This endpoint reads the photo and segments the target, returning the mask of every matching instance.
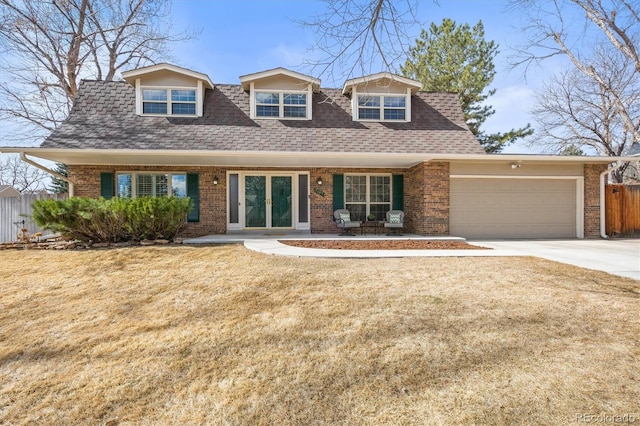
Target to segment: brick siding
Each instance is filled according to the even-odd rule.
[[[600,236],[600,186],[599,177],[601,173],[607,169],[607,164],[585,164],[583,169],[584,183],[584,238],[595,238]]]
[[[407,228],[409,232],[421,235],[445,236],[449,234],[449,212],[450,180],[449,163],[443,162],[420,163],[407,171],[405,181],[405,199]]]

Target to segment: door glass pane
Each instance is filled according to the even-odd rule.
[[[230,223],[236,224],[239,223],[239,191],[238,174],[229,174],[229,205]]]
[[[292,227],[292,178],[289,176],[273,176],[271,179],[271,217],[272,227]]]
[[[308,185],[308,180],[309,176],[305,174],[299,176],[299,193],[298,197],[299,207],[299,223],[308,223],[309,219],[308,202],[308,192],[309,194]]]
[[[266,176],[245,176],[245,226],[250,227],[266,227]]]

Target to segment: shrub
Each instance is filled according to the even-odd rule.
[[[111,242],[138,241],[146,239],[162,239],[173,240],[186,223],[187,214],[192,204],[188,198],[168,197],[152,197],[99,199],[72,197],[66,200],[58,200],[48,199],[35,201],[33,205],[32,217],[40,227],[61,233],[67,238],[94,242]]]

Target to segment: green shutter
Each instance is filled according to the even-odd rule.
[[[187,173],[187,196],[192,200],[193,204],[193,208],[188,214],[187,218],[188,222],[199,222],[199,175],[196,173]]]
[[[392,175],[392,191],[393,195],[392,204],[392,209],[397,210],[404,210],[404,188],[403,181],[404,175]]]
[[[105,173],[100,173],[100,194],[102,198],[108,199],[112,198],[115,194],[115,182],[114,173]]]
[[[333,174],[333,211],[345,208],[344,199],[344,175],[340,174]]]

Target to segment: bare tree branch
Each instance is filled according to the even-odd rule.
[[[422,26],[416,16],[418,0],[324,0],[326,11],[309,20],[299,21],[301,25],[315,30],[316,40],[312,53],[318,59],[306,61],[304,65],[309,66],[316,75],[327,75],[336,80],[343,80],[358,75],[368,74],[385,70],[395,72],[399,65],[406,57],[406,52]],[[408,34],[415,29],[416,35]]]
[[[565,75],[562,80],[555,80],[540,93],[536,112],[540,123],[544,128],[537,131],[545,136],[543,143],[551,141],[561,148],[571,144],[591,146],[598,154],[613,156],[625,154],[633,142],[640,142],[640,115],[638,105],[640,98],[640,58],[637,46],[640,42],[640,22],[637,5],[627,0],[511,0],[511,6],[524,11],[529,24],[524,30],[528,35],[528,42],[516,50],[513,66],[525,65],[525,73],[530,66],[540,64],[551,57],[561,55],[567,58],[574,71],[569,79]],[[559,95],[560,86],[567,90],[562,99]]]
[[[0,163],[0,185],[9,185],[22,193],[42,191],[46,190],[46,182],[48,175],[43,171],[29,165],[29,164],[22,162],[18,156],[7,156],[5,160]]]
[[[79,81],[85,78],[112,80],[117,77],[121,69],[149,64],[167,58],[167,43],[188,40],[195,36],[195,32],[172,33],[170,23],[170,4],[168,0],[22,0],[0,0],[0,50],[3,54],[3,59],[0,63],[0,119],[12,119],[32,129],[35,143],[58,125],[67,116],[77,92]]]

